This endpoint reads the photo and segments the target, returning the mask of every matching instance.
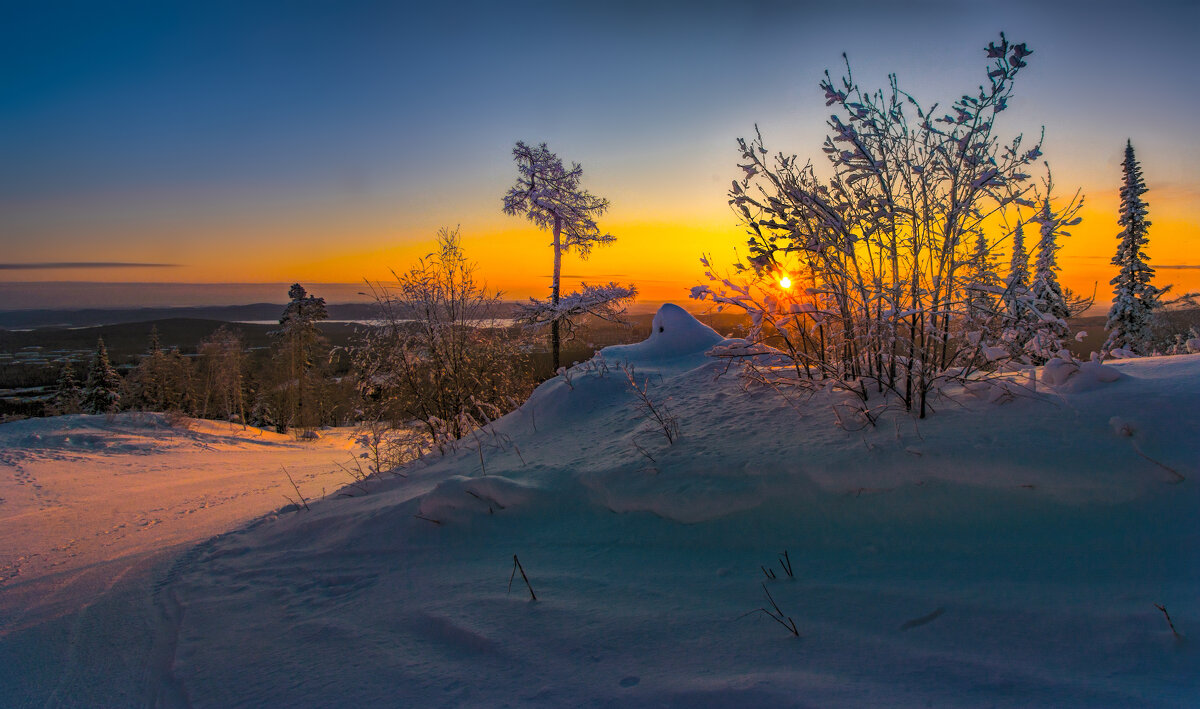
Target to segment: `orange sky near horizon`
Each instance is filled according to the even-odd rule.
[[[169,250],[149,254],[151,261],[187,264],[163,268],[12,271],[8,280],[187,283],[356,283],[391,280],[390,270],[403,271],[433,248],[436,227],[429,227],[425,235],[400,236],[387,230],[384,217],[374,221],[360,215],[346,226],[314,220],[300,229],[294,223],[283,226],[300,247],[293,252],[279,249],[280,239],[264,238],[262,231],[241,235],[227,233],[214,246],[203,225],[193,224],[177,237]],[[734,262],[734,249],[745,253],[743,230],[721,200],[713,200],[717,206],[669,219],[626,218],[618,207],[600,225],[618,237],[612,246],[595,249],[585,262],[572,253],[563,259],[564,289],[569,290],[582,281],[632,283],[639,287],[639,302],[687,300],[690,286],[705,283],[699,257],[710,253],[719,269]],[[477,265],[479,278],[511,300],[543,296],[549,289],[552,255],[547,234],[520,218],[483,214],[461,222],[464,250]],[[1184,194],[1151,191],[1145,197],[1150,206],[1150,265],[1157,268],[1155,285],[1174,284],[1174,293],[1200,291],[1200,208]],[[1107,303],[1115,268],[1109,263],[1116,245],[1118,195],[1115,189],[1086,195],[1081,222],[1062,243],[1060,281],[1077,293],[1090,294],[1095,287],[1098,306]],[[310,243],[304,232],[316,235]]]

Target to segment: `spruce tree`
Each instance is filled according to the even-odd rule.
[[[976,242],[969,261],[969,279],[966,298],[967,312],[966,327],[968,331],[989,332],[995,328],[997,316],[997,293],[1001,291],[1001,279],[997,273],[998,267],[995,250],[989,242],[985,233],[981,230],[976,236]]]
[[[52,410],[55,415],[62,415],[75,414],[80,413],[83,395],[72,364],[69,360],[64,362],[57,381],[52,401]]]
[[[102,337],[100,337],[88,373],[84,391],[83,408],[85,412],[93,414],[107,413],[115,411],[119,400],[120,377],[111,364]]]
[[[1005,281],[1005,289],[1001,299],[1003,304],[1006,324],[1004,338],[1014,356],[1024,356],[1024,347],[1034,336],[1039,318],[1031,306],[1032,297],[1030,293],[1031,278],[1029,268],[1029,254],[1025,246],[1024,223],[1019,221],[1012,234],[1012,252]]]
[[[1147,231],[1151,223],[1147,218],[1147,205],[1141,197],[1147,190],[1131,142],[1127,141],[1123,170],[1119,224],[1123,229],[1118,235],[1118,247],[1111,263],[1119,268],[1118,275],[1110,281],[1114,288],[1114,299],[1105,329],[1110,333],[1103,348],[1108,351],[1119,348],[1131,350],[1139,354],[1146,354],[1151,346],[1152,328],[1155,310],[1159,304],[1160,291],[1150,283],[1155,271],[1148,266],[1144,248],[1148,242]]]
[[[1051,184],[1047,180],[1046,191],[1037,214],[1032,220],[1039,225],[1039,241],[1032,282],[1029,291],[1033,313],[1036,317],[1036,331],[1024,347],[1035,363],[1043,363],[1063,349],[1063,339],[1069,335],[1067,320],[1071,313],[1067,295],[1057,279],[1058,237],[1071,235],[1063,227],[1076,225],[1081,221],[1076,215],[1082,204],[1077,195],[1063,210],[1055,212],[1051,205]]]

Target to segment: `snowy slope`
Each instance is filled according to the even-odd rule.
[[[300,443],[289,436],[208,421],[188,421],[172,426],[162,414],[122,414],[115,416],[69,416],[18,421],[0,426],[0,669],[0,706],[18,705],[55,690],[86,704],[120,704],[120,692],[96,703],[71,694],[71,688],[91,683],[97,667],[73,663],[91,647],[105,656],[126,637],[133,643],[112,659],[140,673],[136,652],[144,634],[130,614],[144,612],[144,595],[159,566],[188,547],[286,505],[285,495],[296,496],[280,468],[286,466],[306,496],[316,497],[345,485],[348,477],[337,465],[351,459],[351,431],[330,431],[320,441]],[[114,589],[131,583],[130,596],[114,603]],[[20,692],[4,685],[10,682],[22,687]]]
[[[602,356],[542,385],[525,405],[443,458],[374,484],[369,494],[328,500],[304,511],[275,515],[191,549],[166,570],[147,604],[147,624],[161,640],[129,662],[147,667],[139,692],[146,702],[184,706],[332,705],[535,706],[1190,706],[1200,699],[1200,655],[1189,637],[1200,627],[1200,531],[1196,523],[1200,469],[1200,355],[1117,362],[1115,382],[1027,387],[1000,404],[962,391],[935,403],[938,413],[919,423],[903,413],[885,413],[875,426],[856,430],[836,391],[790,401],[768,388],[748,387],[726,364],[703,354],[722,338],[675,307],[661,310],[646,343],[606,349]],[[672,445],[638,405],[629,374],[661,412],[677,421],[680,435]],[[508,589],[515,553],[538,597],[533,603],[519,572]],[[800,638],[758,608],[772,609],[768,591]],[[1184,638],[1175,638],[1155,603],[1164,604]],[[779,556],[785,549],[795,577],[787,576]]]

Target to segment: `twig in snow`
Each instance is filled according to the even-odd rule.
[[[769,569],[764,566],[760,565],[760,568],[763,572],[766,577],[771,580],[775,580],[777,577],[773,570]]]
[[[367,472],[363,470],[361,465],[355,457],[350,460],[356,468],[352,470],[349,466],[335,462],[336,466],[350,476],[352,481],[350,485],[366,494],[368,491],[365,484],[370,476]]]
[[[424,516],[418,513],[413,516],[419,519],[430,522],[438,526],[442,525],[441,521]]]
[[[1186,480],[1185,476],[1172,468],[1154,459],[1147,455],[1141,450],[1136,441],[1131,439],[1131,443],[1134,450],[1140,457],[1158,466],[1172,474],[1178,478],[1173,482],[1177,483]]]
[[[639,407],[642,411],[644,417],[653,424],[655,429],[660,431],[667,439],[669,444],[673,444],[680,434],[679,425],[677,420],[663,404],[656,405],[648,395],[649,377],[647,377],[639,387],[634,368],[626,364],[621,364],[620,367],[626,375],[629,383],[639,400]]]
[[[945,607],[939,607],[927,615],[904,622],[900,627],[902,631],[911,629],[932,622],[945,613]]]
[[[514,565],[508,587],[508,592],[511,593],[511,586],[517,572],[519,570],[524,580],[531,595],[531,600],[536,601],[537,599],[531,585],[519,561],[518,556],[514,553]]]
[[[1177,638],[1182,638],[1181,634],[1176,629],[1164,605],[1154,603],[1154,606],[1161,611],[1164,615],[1174,636]]]
[[[760,612],[764,613],[787,629],[794,637],[800,637],[797,627],[793,619],[785,615],[774,600],[764,582],[761,585],[773,609],[773,611],[763,607],[752,611],[743,615],[738,619]]]
[[[302,506],[306,511],[310,510],[309,506],[293,478],[283,465],[281,468],[294,489],[299,500],[298,503],[287,495],[283,495],[288,501],[298,508]]]
[[[644,448],[637,442],[635,438],[632,438],[631,441],[634,447],[645,457],[650,460],[651,464],[656,464],[655,458]]]
[[[780,557],[780,562],[783,569],[789,578],[794,578],[794,575],[788,552],[785,550]]]

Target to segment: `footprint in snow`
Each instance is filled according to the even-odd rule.
[[[632,687],[637,685],[640,681],[640,677],[634,676],[627,676],[622,678],[619,683],[621,687],[626,688]]]

